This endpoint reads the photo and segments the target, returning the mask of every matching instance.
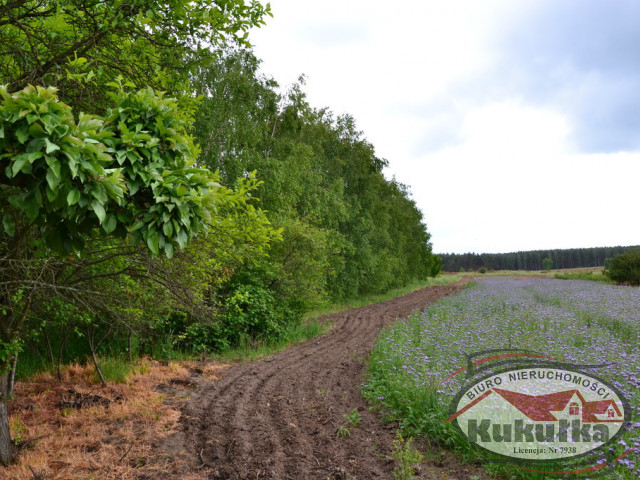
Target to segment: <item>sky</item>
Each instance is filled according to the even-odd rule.
[[[377,156],[390,162],[384,174],[410,187],[412,197],[423,213],[435,253],[495,252],[640,244],[640,220],[637,215],[640,192],[640,2],[634,0],[404,0],[396,2],[373,0],[271,0],[273,18],[249,35],[257,57],[262,60],[262,72],[274,78],[284,89],[305,74],[307,98],[312,106],[353,116],[364,136],[375,148]]]

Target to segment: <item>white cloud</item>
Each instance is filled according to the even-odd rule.
[[[628,65],[635,54],[634,33],[623,10],[634,3],[617,0],[604,9],[599,2],[564,0],[531,2],[527,0],[461,1],[414,0],[397,3],[357,0],[271,0],[275,19],[251,35],[257,56],[264,60],[263,69],[286,87],[303,72],[309,77],[306,89],[311,105],[351,114],[379,155],[391,162],[387,174],[409,185],[429,227],[435,251],[469,251],[488,252],[640,243],[640,223],[633,222],[637,191],[633,181],[640,177],[640,156],[632,146],[640,144],[634,121],[640,125],[636,106],[640,106],[640,64]],[[597,42],[587,34],[599,31]]]

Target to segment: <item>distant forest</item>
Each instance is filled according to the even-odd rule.
[[[577,268],[601,266],[605,265],[605,260],[633,248],[638,248],[638,246],[617,246],[613,247],[602,247],[546,250],[523,251],[507,253],[490,253],[440,254],[443,271],[457,272],[462,269],[466,271],[484,268],[488,270],[543,270],[543,261],[549,257],[553,269]]]

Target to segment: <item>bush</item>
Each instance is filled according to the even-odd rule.
[[[478,271],[481,274],[485,274],[487,273],[487,269],[484,267],[480,267]]]
[[[640,285],[640,249],[634,249],[626,252],[626,253],[615,256],[611,261],[610,267],[607,271],[607,275],[613,280],[620,284]]]

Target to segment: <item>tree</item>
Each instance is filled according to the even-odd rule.
[[[275,242],[260,269],[251,268],[249,272],[238,271],[239,278],[262,278],[262,285],[295,311],[303,311],[323,300],[337,301],[368,293],[384,291],[413,279],[437,274],[439,267],[431,251],[430,238],[420,212],[402,184],[385,179],[382,171],[387,162],[376,156],[373,146],[364,139],[349,115],[335,117],[326,109],[315,110],[308,104],[303,89],[303,78],[282,97],[275,92],[276,83],[258,73],[259,62],[249,50],[240,49],[226,52],[199,72],[193,82],[206,97],[201,103],[194,122],[197,139],[203,153],[200,162],[221,171],[222,183],[254,170],[264,182],[256,193],[262,207],[274,225],[283,229],[282,242]]]
[[[7,414],[9,363],[20,348],[25,323],[33,301],[42,290],[50,288],[59,273],[52,253],[70,261],[76,256],[80,261],[88,239],[97,235],[126,236],[131,245],[142,243],[154,255],[172,256],[177,249],[184,248],[195,234],[206,232],[220,189],[216,176],[207,170],[194,167],[197,151],[185,130],[187,123],[178,110],[176,100],[159,97],[150,89],[133,92],[118,91],[113,96],[113,106],[104,117],[80,115],[76,121],[70,107],[59,100],[53,88],[28,87],[12,94],[0,88],[0,148],[3,168],[0,172],[0,306],[0,463],[7,464],[11,459]],[[62,285],[62,289],[81,290],[75,285]]]
[[[173,0],[169,2],[146,0],[21,0],[4,2],[0,7],[0,84],[7,83],[13,91],[31,84],[58,86],[61,99],[75,108],[96,113],[110,103],[104,92],[104,85],[120,75],[138,88],[149,86],[183,97],[190,97],[189,77],[197,67],[201,67],[215,58],[210,46],[246,42],[249,28],[262,24],[270,9],[253,0],[249,3],[244,0]]]
[[[553,267],[553,261],[550,257],[546,257],[542,262],[542,269],[545,270],[551,270]]]
[[[610,267],[607,271],[607,275],[613,280],[619,283],[623,283],[636,286],[640,285],[640,249],[633,249],[622,254],[616,255],[611,261]]]
[[[0,4],[0,83],[9,85],[0,92],[0,275],[0,464],[9,463],[11,456],[7,418],[8,382],[7,367],[21,347],[30,311],[52,295],[65,297],[87,307],[111,278],[121,275],[137,278],[162,256],[171,257],[186,246],[195,234],[232,228],[231,238],[247,238],[259,251],[273,232],[261,211],[244,201],[256,184],[240,193],[220,186],[216,175],[195,166],[197,150],[186,131],[191,122],[195,96],[188,85],[192,72],[216,58],[210,45],[245,44],[249,27],[260,25],[270,9],[253,0],[177,0],[167,3],[144,0],[17,0]],[[236,205],[241,209],[222,220],[213,213],[215,204],[233,211]],[[104,236],[117,239],[98,249],[96,239]],[[170,92],[177,100],[162,97],[149,87]],[[126,94],[121,85],[141,89]],[[58,89],[33,87],[29,84],[54,86]],[[229,256],[243,250],[231,246]],[[110,95],[109,84],[120,91]],[[224,239],[218,244],[230,246]]]

